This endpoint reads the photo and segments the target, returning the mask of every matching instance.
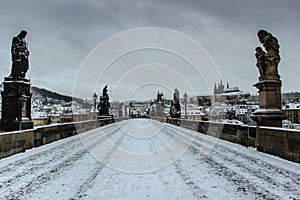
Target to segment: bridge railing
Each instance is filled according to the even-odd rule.
[[[185,128],[204,134],[216,137],[224,140],[243,145],[248,147],[250,146],[255,148],[259,151],[280,157],[291,161],[300,163],[300,130],[271,127],[253,126],[234,124],[225,124],[216,122],[204,121],[189,120],[185,119],[165,118],[158,118],[154,117],[153,120],[157,120],[161,122],[169,123]]]
[[[0,158],[2,158],[13,155],[20,152],[24,152],[25,150],[29,149],[43,145],[65,138],[85,132],[108,124],[112,123],[112,119],[96,119],[94,120],[85,121],[79,122],[75,122],[59,124],[48,125],[37,127],[33,129],[24,130],[20,131],[8,132],[0,133]],[[115,118],[116,123],[123,120],[127,118]]]

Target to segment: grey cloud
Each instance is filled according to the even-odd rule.
[[[99,43],[114,34],[132,28],[147,26],[157,26],[174,29],[187,34],[203,45],[218,65],[225,81],[229,81],[233,85],[238,85],[242,89],[256,92],[252,85],[257,79],[258,74],[255,64],[254,49],[259,43],[256,36],[258,29],[265,28],[274,34],[280,41],[282,58],[280,69],[283,81],[283,87],[284,91],[299,90],[295,71],[298,66],[298,56],[300,52],[300,29],[298,25],[300,17],[300,1],[294,0],[281,1],[277,0],[249,0],[245,1],[235,0],[218,1],[190,0],[186,1],[178,0],[169,1],[153,0],[149,1],[127,0],[112,0],[108,1],[100,0],[68,0],[64,1],[56,0],[49,1],[31,0],[6,0],[0,2],[0,59],[1,71],[7,74],[1,74],[0,80],[10,72],[10,42],[12,37],[22,29],[26,29],[29,33],[27,38],[31,54],[31,67],[29,73],[32,78],[33,84],[63,92],[68,91],[71,95],[72,85],[78,69],[81,63],[91,50]],[[54,76],[57,81],[53,82]]]

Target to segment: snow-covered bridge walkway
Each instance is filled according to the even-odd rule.
[[[300,165],[272,156],[258,152],[254,149],[223,141],[172,125],[146,119],[137,119],[120,122],[103,127],[72,137],[65,139],[0,160],[0,199],[131,199],[229,199],[300,199]]]

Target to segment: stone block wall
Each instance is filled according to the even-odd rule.
[[[300,131],[280,128],[264,127],[241,125],[215,123],[204,121],[199,121],[179,119],[167,120],[168,123],[172,123],[182,127],[225,140],[247,146],[251,146],[260,151],[277,156],[292,161],[300,163]],[[28,149],[46,144],[68,137],[85,132],[110,123],[109,118],[105,120],[95,120],[63,124],[43,126],[27,130],[10,132],[0,133],[0,159],[20,152],[23,152]],[[151,118],[162,122],[166,122],[165,118]],[[127,118],[119,118],[115,121],[121,121]]]
[[[199,121],[183,119],[166,119],[166,122],[169,123],[185,128],[201,133],[205,134],[222,139],[228,141],[240,144],[245,146],[249,146],[256,147],[256,136],[255,127],[250,127],[246,125],[225,124],[214,122],[203,121]],[[161,121],[161,119],[158,120]]]
[[[23,152],[28,149],[46,144],[65,138],[78,134],[112,123],[112,119],[103,119],[99,120],[92,120],[79,122],[51,125],[43,126],[32,129],[19,131],[9,132],[0,133],[0,158],[2,158],[13,155],[17,153]],[[121,121],[126,118],[119,118],[115,121]]]
[[[260,127],[258,130],[257,146],[257,150],[270,154],[278,156],[288,160],[300,163],[300,131],[298,130],[286,129],[280,128],[264,127]]]
[[[0,134],[0,150],[1,150],[0,154],[0,158],[6,157],[20,152],[23,152],[27,149],[34,147],[34,130],[32,129],[30,130],[22,131],[18,131],[3,133]]]
[[[214,122],[202,121],[197,121],[181,119],[166,119],[166,122],[186,128],[192,130],[228,141],[240,144],[244,146],[250,146],[255,148],[259,151],[280,157],[291,161],[300,163],[300,130],[296,130],[280,128],[257,126],[238,125],[232,124],[223,124]]]

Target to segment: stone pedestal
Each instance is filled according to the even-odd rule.
[[[30,83],[28,79],[20,79],[20,78],[16,80],[9,77],[5,77],[3,84],[4,89],[1,93],[2,97],[2,111],[1,130],[6,131],[11,131],[28,129],[33,128],[33,123],[31,119],[31,100]]]
[[[150,117],[165,117],[166,115],[165,116],[164,104],[161,102],[157,102],[159,103],[154,103],[153,107],[152,105],[152,109],[149,113]]]
[[[259,109],[258,109],[253,113],[252,114],[251,118],[255,121],[256,121],[258,126],[265,126],[282,127],[282,121],[285,117],[284,113],[281,109],[281,81],[279,80],[263,80],[253,85],[258,89],[259,95]]]

